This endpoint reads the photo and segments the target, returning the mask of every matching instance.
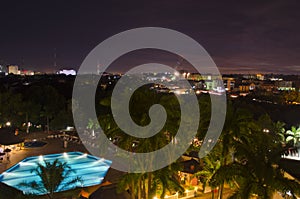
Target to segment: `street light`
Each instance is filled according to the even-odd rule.
[[[269,133],[271,131],[268,129],[264,128],[263,131],[265,133]]]
[[[7,121],[9,122],[6,122],[6,126],[11,126],[11,122]]]

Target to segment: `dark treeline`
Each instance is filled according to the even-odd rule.
[[[8,121],[13,126],[26,131],[29,121],[31,130],[49,130],[48,127],[52,130],[65,128],[73,125],[71,107],[72,87],[74,79],[73,77],[53,75],[41,76],[32,76],[26,77],[9,75],[0,79],[0,125],[5,125]]]
[[[31,122],[31,130],[39,127],[45,131],[49,125],[50,130],[64,129],[68,126],[73,126],[72,112],[71,108],[72,104],[72,89],[75,76],[55,75],[18,76],[9,75],[0,79],[0,125],[4,125],[8,122],[17,127],[26,129],[26,123]],[[261,103],[252,100],[256,95],[243,98],[239,98],[232,100],[232,105],[236,107],[241,107],[251,112],[255,118],[259,118],[261,115],[268,114],[274,122],[279,121],[284,122],[288,127],[298,125],[298,119],[300,115],[300,106],[296,105]],[[113,85],[104,87],[100,85],[95,98],[96,109],[99,115],[106,115],[110,113],[110,109],[108,106]],[[145,112],[148,106],[145,106],[145,103],[137,103],[138,99],[132,102],[139,112]],[[157,93],[150,95],[150,98],[166,98],[162,101],[168,101],[167,97]],[[200,99],[205,97],[203,95],[198,98]],[[278,99],[278,96],[273,97]]]

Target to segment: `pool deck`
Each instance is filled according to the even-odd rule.
[[[16,164],[22,160],[27,157],[34,156],[50,154],[68,152],[77,151],[81,152],[86,153],[88,152],[83,145],[76,143],[69,142],[67,148],[65,148],[64,149],[62,140],[58,138],[47,138],[48,134],[45,132],[38,132],[27,135],[29,136],[27,137],[32,139],[36,138],[40,140],[47,142],[47,144],[46,145],[42,147],[28,148],[19,149],[15,149],[10,152],[10,160],[8,161],[6,160],[6,156],[0,163],[0,173],[4,172],[6,170],[12,166]]]
[[[300,156],[298,155],[288,155],[286,156],[282,156],[282,158],[287,159],[300,161]]]

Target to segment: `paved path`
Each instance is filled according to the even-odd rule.
[[[195,199],[211,199],[212,197],[212,195],[210,191],[209,192],[210,188],[211,187],[206,187],[206,193],[204,193],[198,192],[198,196],[196,197],[193,198]],[[232,190],[228,188],[224,188],[223,193],[223,199],[227,199],[232,193]],[[217,197],[217,193],[215,193],[215,197]]]

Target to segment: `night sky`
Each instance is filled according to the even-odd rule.
[[[62,1],[46,1],[1,1],[0,18],[0,64],[18,64],[21,68],[42,71],[51,71],[61,68],[78,68],[87,54],[102,41],[115,34],[129,29],[148,26],[163,27],[179,31],[193,38],[201,44],[213,58],[222,73],[252,73],[256,72],[296,74],[300,74],[300,0],[275,0],[227,1],[176,0],[138,1],[123,0],[119,1]],[[125,71],[124,65],[119,61],[113,70]],[[168,60],[169,64],[175,65],[177,60],[173,57]],[[128,59],[140,59],[144,56],[134,56]],[[54,52],[56,56],[56,68],[54,68]]]

